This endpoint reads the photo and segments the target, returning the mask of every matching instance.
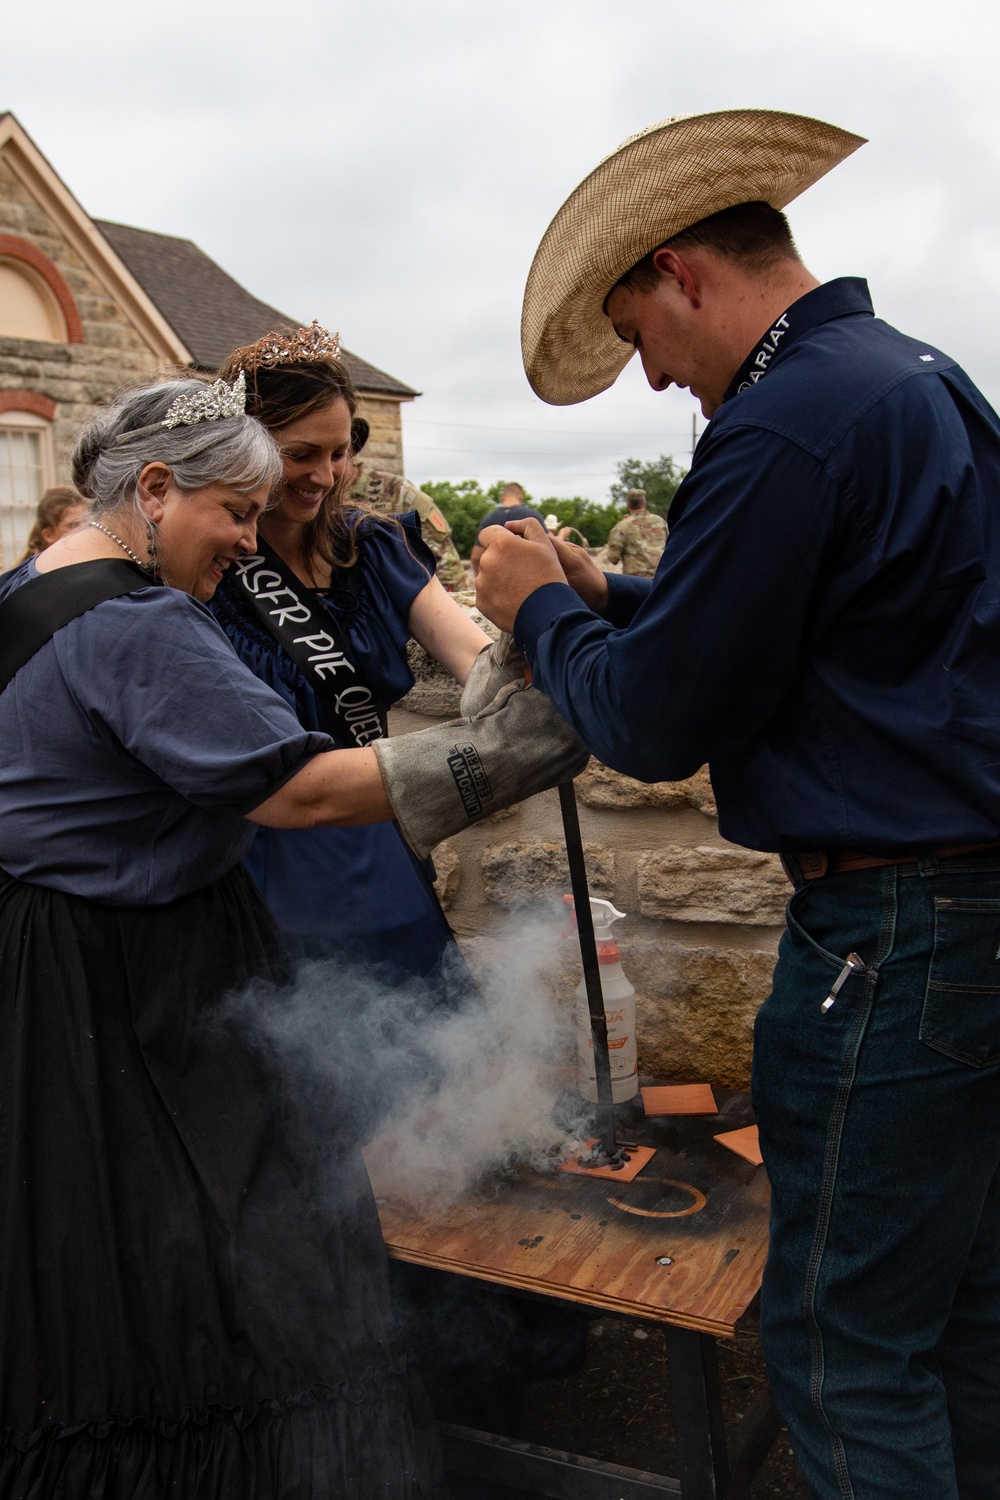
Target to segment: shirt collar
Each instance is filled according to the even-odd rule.
[[[776,321],[747,357],[731,381],[723,398],[723,403],[759,382],[802,334],[819,325],[837,318],[854,314],[874,314],[867,282],[862,278],[846,277],[836,279],[811,290],[792,304]]]

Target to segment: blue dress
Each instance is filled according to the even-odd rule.
[[[435,983],[445,962],[452,969],[458,952],[426,867],[417,860],[393,824],[335,829],[293,830],[259,829],[245,862],[293,953],[306,958],[344,957],[376,968],[385,981],[415,976]],[[352,569],[335,569],[329,588],[308,591],[333,615],[373,693],[387,708],[404,696],[415,683],[406,658],[409,610],[434,573],[434,557],[422,540],[416,511],[399,516],[400,527],[372,517],[359,526],[360,558]],[[305,729],[327,729],[312,686],[260,620],[235,580],[227,576],[210,605],[243,663],[290,705]]]

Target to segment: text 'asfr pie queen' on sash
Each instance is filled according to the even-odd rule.
[[[323,608],[305,601],[277,554],[259,538],[260,552],[240,560],[235,566],[235,575],[261,620],[309,681],[328,717],[360,748],[385,735],[384,712],[351,656],[334,620]]]

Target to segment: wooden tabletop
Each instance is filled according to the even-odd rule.
[[[386,1244],[392,1257],[586,1305],[729,1337],[759,1288],[767,1247],[768,1187],[763,1167],[751,1165],[712,1139],[716,1134],[752,1123],[747,1096],[715,1090],[719,1115],[620,1121],[619,1134],[657,1148],[652,1160],[630,1184],[557,1172],[545,1176],[526,1169],[488,1184],[441,1210],[419,1213],[388,1201],[379,1193],[377,1150],[366,1153]]]

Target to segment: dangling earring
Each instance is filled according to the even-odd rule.
[[[147,535],[146,543],[148,556],[148,568],[153,578],[159,580],[160,574],[156,526],[147,516],[145,520]]]

